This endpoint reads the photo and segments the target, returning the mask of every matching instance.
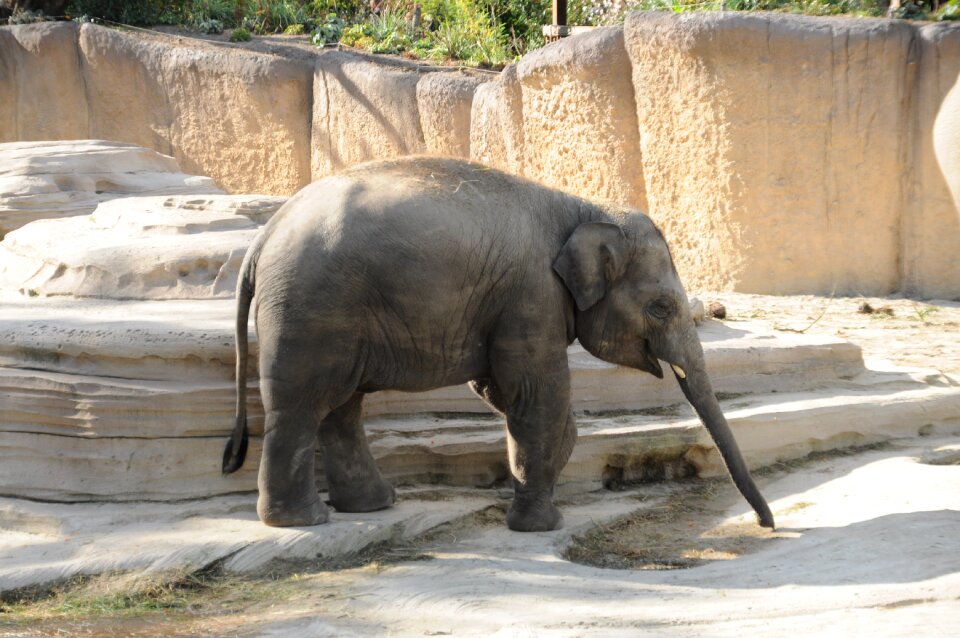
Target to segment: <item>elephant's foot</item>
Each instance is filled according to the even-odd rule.
[[[394,486],[379,476],[374,479],[358,480],[344,486],[331,483],[330,488],[330,504],[339,512],[357,513],[378,511],[392,506],[396,500],[396,494]]]
[[[516,495],[507,513],[507,524],[510,530],[525,532],[548,531],[559,529],[563,527],[563,517],[559,510],[552,502],[549,497],[537,499],[526,498]]]
[[[300,504],[291,506],[278,501],[273,500],[261,493],[257,506],[257,512],[260,519],[265,525],[277,527],[312,526],[327,523],[329,519],[329,509],[317,495],[305,505]]]

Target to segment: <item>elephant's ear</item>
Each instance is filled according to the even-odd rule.
[[[579,225],[568,239],[553,264],[554,271],[559,275],[574,298],[578,308],[582,311],[592,307],[604,297],[609,286],[617,280],[625,270],[627,258],[627,241],[622,229],[615,224],[604,222],[590,222]]]

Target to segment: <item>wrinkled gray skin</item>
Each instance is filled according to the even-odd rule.
[[[761,525],[773,527],[773,516],[751,478],[711,388],[687,299],[663,237],[647,216],[635,211],[612,210],[476,164],[447,159],[409,158],[363,165],[305,187],[272,218],[247,253],[238,285],[237,350],[237,427],[224,455],[225,473],[241,466],[246,447],[245,403],[248,311],[255,291],[259,350],[260,388],[266,416],[257,511],[263,523],[275,526],[315,525],[328,521],[328,510],[314,487],[315,446],[319,438],[332,506],[343,512],[366,512],[388,507],[396,500],[394,490],[379,472],[367,444],[360,418],[363,395],[381,390],[418,391],[465,383],[506,419],[509,462],[516,494],[507,516],[508,527],[521,531],[552,530],[563,524],[552,498],[557,477],[569,458],[577,436],[571,407],[567,347],[575,338],[598,358],[664,376],[658,359],[670,363],[681,388],[710,431],[739,490],[756,510]]]

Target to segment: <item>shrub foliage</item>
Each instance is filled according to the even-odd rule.
[[[309,35],[312,42],[319,46],[337,43],[378,53],[397,54],[440,62],[453,60],[472,65],[498,67],[543,44],[542,26],[550,22],[550,2],[543,0],[72,0],[66,12],[77,19],[88,19],[135,25],[175,24],[185,26],[203,33],[240,32],[230,40],[241,41],[253,34],[285,33],[291,35]],[[790,12],[811,15],[885,15],[890,0],[568,0],[569,24],[604,25],[620,23],[628,10],[655,10],[679,12],[725,10]],[[894,16],[912,19],[960,19],[960,0],[907,0]],[[33,14],[10,19],[22,22],[37,19]]]

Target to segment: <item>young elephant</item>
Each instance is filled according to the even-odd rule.
[[[341,512],[367,512],[391,506],[396,496],[375,465],[360,422],[363,395],[381,390],[419,391],[469,382],[471,388],[506,419],[509,462],[516,494],[507,516],[508,527],[520,531],[551,530],[562,526],[562,517],[552,500],[555,482],[570,455],[577,436],[571,407],[567,347],[576,337],[596,357],[664,377],[659,360],[669,363],[684,393],[710,431],[740,492],[756,511],[762,526],[773,527],[772,514],[751,478],[711,388],[687,299],[661,232],[643,213],[601,206],[477,164],[448,159],[410,158],[365,164],[311,184],[292,198],[268,223],[245,255],[237,290],[237,422],[223,459],[223,472],[236,471],[244,460],[247,438],[245,410],[248,312],[255,292],[261,393],[266,417],[259,481],[258,516],[272,526],[316,525],[328,521],[328,511],[314,487],[315,446],[318,436],[332,505]]]

